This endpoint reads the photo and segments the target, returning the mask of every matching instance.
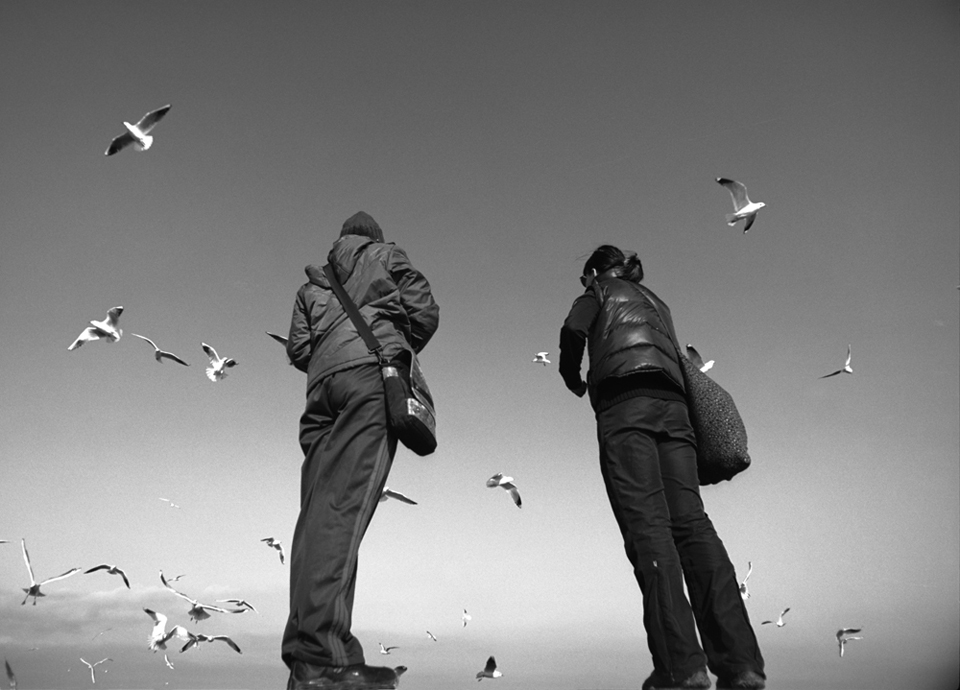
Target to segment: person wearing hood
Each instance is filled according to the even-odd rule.
[[[307,374],[306,406],[300,421],[300,444],[305,457],[301,469],[301,505],[290,552],[290,611],[281,646],[282,658],[291,671],[288,690],[315,688],[395,688],[399,678],[394,668],[366,666],[362,646],[350,632],[359,546],[380,499],[396,452],[397,438],[388,428],[383,384],[377,355],[369,351],[332,289],[320,264],[305,267],[308,280],[297,292],[286,349],[292,365]],[[347,220],[326,259],[382,345],[384,358],[388,361],[405,348],[420,353],[438,328],[439,311],[426,278],[414,268],[403,249],[385,241],[382,229],[371,216],[361,211]]]

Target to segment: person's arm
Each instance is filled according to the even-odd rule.
[[[303,372],[307,372],[312,353],[311,346],[311,331],[303,294],[305,289],[301,288],[297,295],[292,315],[286,351],[292,365]]]
[[[590,330],[599,311],[599,305],[593,292],[588,292],[578,297],[575,301],[561,329],[560,336],[560,350],[559,371],[567,388],[579,397],[583,396],[587,390],[587,384],[582,380],[581,367],[583,355]]]
[[[394,247],[390,254],[388,270],[399,288],[400,302],[410,321],[412,342],[410,344],[415,352],[419,353],[436,332],[439,322],[439,308],[433,297],[430,285],[426,278],[412,266],[404,250],[399,247]]]

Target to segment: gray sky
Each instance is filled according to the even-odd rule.
[[[0,361],[4,409],[0,421],[0,591],[0,649],[26,688],[84,687],[90,680],[78,657],[115,659],[98,668],[98,688],[258,688],[286,681],[278,650],[287,606],[287,568],[258,539],[273,535],[288,546],[297,514],[300,453],[296,434],[306,383],[264,331],[285,332],[305,264],[322,262],[344,219],[361,209],[371,213],[433,284],[442,322],[422,361],[438,404],[440,448],[426,460],[401,449],[388,483],[420,504],[382,503],[361,550],[354,626],[371,662],[408,665],[404,685],[424,690],[472,687],[488,655],[498,656],[501,688],[634,688],[652,669],[641,621],[641,599],[603,490],[590,405],[566,392],[556,371],[558,329],[581,288],[576,278],[589,251],[604,242],[641,253],[649,285],[670,304],[680,338],[717,362],[710,374],[733,394],[748,428],[753,467],[729,484],[703,489],[705,505],[741,577],[752,560],[750,610],[774,689],[957,687],[960,637],[960,324],[960,63],[957,2],[783,3],[79,3],[0,3],[0,228],[0,318],[8,335]],[[147,605],[186,625],[186,604],[160,587],[161,568],[201,601],[245,596],[261,613],[215,617],[191,627],[234,637],[244,654],[217,645],[172,656],[174,671],[146,649]],[[108,561],[128,571],[132,590],[102,572],[51,583],[37,606],[19,605],[28,580],[18,544],[25,537],[38,579]],[[102,155],[124,122],[170,102],[151,151]],[[765,207],[748,235],[724,223],[732,205],[717,176],[739,178]],[[65,349],[88,323],[122,304],[122,341]],[[240,361],[225,381],[207,381],[201,341]],[[522,511],[483,481],[499,470],[514,477],[525,501]],[[191,363],[158,365],[135,331]],[[833,633],[848,625],[865,629],[840,660]],[[841,366],[851,343],[855,375],[818,379]],[[789,605],[785,628],[759,625]],[[553,366],[530,362],[539,350],[550,350]],[[388,657],[377,655],[377,642],[401,646]]]

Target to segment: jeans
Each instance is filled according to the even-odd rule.
[[[716,675],[725,679],[748,669],[763,676],[764,663],[740,593],[735,571],[722,543],[704,509],[699,491],[695,439],[685,403],[637,396],[597,413],[597,423],[601,470],[610,503],[624,540],[625,550],[642,593],[644,625],[655,672],[669,675],[678,683],[706,665]],[[684,579],[690,596],[689,604],[683,590]],[[697,628],[704,648],[697,643]]]

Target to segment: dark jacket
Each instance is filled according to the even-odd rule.
[[[561,349],[560,370],[568,387],[574,391],[579,384],[584,339],[588,346],[590,368],[586,379],[592,405],[597,408],[602,399],[628,394],[625,389],[654,388],[660,391],[659,397],[672,397],[663,391],[674,391],[678,400],[684,391],[683,377],[676,346],[677,340],[669,308],[653,291],[640,284],[614,277],[600,279],[575,301],[561,331]]]
[[[350,234],[338,238],[327,257],[339,279],[382,345],[385,358],[390,360],[403,348],[420,352],[438,328],[439,311],[426,278],[413,267],[404,251],[393,243],[377,242],[366,236]],[[308,265],[305,270],[309,280],[298,291],[291,321],[287,353],[293,365],[308,374],[307,390],[332,373],[367,363],[377,363],[377,358],[368,349],[328,283],[322,265]]]

